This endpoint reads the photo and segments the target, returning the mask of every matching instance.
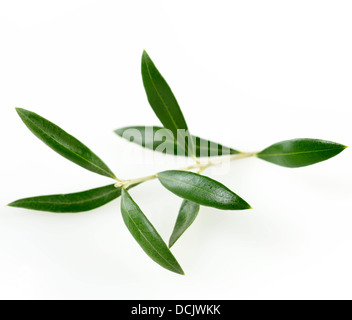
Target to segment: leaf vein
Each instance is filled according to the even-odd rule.
[[[197,186],[189,184],[185,182],[175,179],[169,177],[161,176],[165,179],[169,179],[168,180],[176,182],[192,187],[200,190],[204,192],[212,195],[216,197],[217,198],[221,199],[225,199],[225,198],[218,195],[214,193],[208,191]]]
[[[317,150],[305,151],[297,152],[287,153],[269,154],[260,154],[259,152],[258,156],[261,157],[279,156],[286,156],[302,154],[309,153],[323,152],[326,151],[340,150],[342,148],[333,148],[329,149]]]
[[[174,125],[175,129],[175,131],[176,133],[178,128],[179,129],[171,113],[169,108],[159,92],[151,75],[147,59],[146,58],[146,63],[148,74],[154,89],[165,107],[166,110],[169,115],[171,120]],[[188,148],[188,144],[185,138],[187,137],[182,135],[182,138],[184,138],[186,148]],[[186,130],[188,129],[186,128],[185,128]]]
[[[63,205],[78,204],[87,203],[92,201],[97,200],[103,197],[108,196],[116,191],[117,190],[113,190],[103,195],[95,197],[91,197],[87,200],[75,201],[71,202],[63,201],[56,202],[50,201],[36,201],[34,197],[34,199],[28,199],[17,200],[20,201],[26,201],[29,203],[48,204],[58,204]],[[61,196],[59,195],[53,195],[52,196],[48,196],[48,197]]]
[[[131,215],[130,215],[129,211],[126,206],[125,203],[124,199],[122,199],[122,205],[123,205],[128,216],[135,226],[139,232],[142,236],[156,253],[169,265],[173,268],[171,269],[177,270],[177,268],[166,259],[164,258],[148,239],[141,230],[135,222]]]
[[[35,124],[28,116],[24,115],[27,119],[29,121],[45,135],[51,139],[56,142],[65,149],[72,153],[86,162],[99,169],[105,173],[109,175],[108,176],[112,177],[111,173],[110,173],[103,168],[100,167],[95,164],[87,159],[78,154],[61,143],[53,137],[45,132],[45,131]]]

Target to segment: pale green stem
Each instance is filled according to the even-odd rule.
[[[206,169],[212,166],[219,165],[219,164],[231,161],[247,158],[255,156],[258,153],[239,153],[241,154],[237,154],[227,157],[221,157],[214,160],[203,163],[197,159],[197,163],[184,168],[178,169],[179,170],[183,171],[187,171],[195,169],[199,169],[198,173],[202,172]],[[145,182],[151,180],[153,180],[157,178],[157,174],[153,174],[155,175],[152,175],[140,178],[128,180],[121,180],[117,183],[115,185],[116,189],[122,187],[127,188],[132,185]]]

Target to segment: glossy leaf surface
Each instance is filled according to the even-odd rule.
[[[95,173],[115,179],[115,176],[105,163],[87,147],[75,138],[56,125],[35,113],[22,109],[16,108],[17,112],[25,124],[29,129],[35,135],[47,145],[62,156],[82,167]]]
[[[219,182],[205,176],[191,172],[175,170],[169,170],[157,174],[159,180],[165,188],[184,199],[203,205],[225,210],[238,210],[249,209],[251,208],[248,203],[225,186]]]
[[[143,83],[147,96],[149,102],[153,110],[165,128],[170,129],[176,138],[180,129],[187,131],[181,136],[185,143],[186,149],[190,148],[192,154],[195,151],[192,143],[188,144],[187,140],[189,136],[188,131],[188,127],[178,103],[168,84],[158,70],[148,54],[144,50],[142,57],[142,67],[141,67]]]
[[[9,204],[9,206],[48,212],[61,213],[74,213],[92,210],[101,206],[117,198],[121,195],[121,188],[115,188],[113,184],[106,186],[77,193],[43,196],[21,199]]]
[[[181,267],[161,237],[139,207],[134,201],[126,190],[122,189],[121,210],[124,222],[134,238],[150,258],[163,267],[173,272],[184,275],[184,273]]]
[[[169,247],[171,248],[175,243],[182,235],[192,224],[196,218],[198,214],[200,207],[200,205],[190,201],[186,200],[185,199],[182,203],[176,222],[174,229],[169,241]]]
[[[259,153],[257,157],[264,160],[281,166],[293,168],[308,166],[328,159],[335,156],[344,150],[346,146],[336,143],[328,141],[315,139],[293,139],[276,143]]]
[[[174,155],[180,155],[189,156],[188,150],[184,151],[184,148],[178,144],[172,133],[164,128],[156,126],[151,127],[139,126],[130,126],[117,129],[115,132],[119,136],[129,140],[133,137],[133,142],[141,146],[152,150]],[[195,147],[196,157],[207,157],[214,156],[231,155],[240,153],[239,151],[226,147],[214,142],[195,136],[191,136]]]

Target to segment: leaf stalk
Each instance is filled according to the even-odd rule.
[[[189,171],[195,169],[199,169],[198,173],[202,172],[206,169],[210,167],[218,165],[222,163],[238,160],[242,159],[256,156],[258,152],[252,152],[246,153],[242,152],[244,153],[237,154],[227,157],[221,157],[211,161],[204,162],[198,161],[194,164],[177,170],[184,171]],[[115,185],[116,188],[127,188],[133,185],[156,179],[157,178],[157,174],[152,175],[135,179],[121,180],[117,183]]]

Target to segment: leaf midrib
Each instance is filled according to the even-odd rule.
[[[70,202],[61,202],[43,201],[36,201],[34,197],[34,199],[26,199],[18,200],[18,202],[23,201],[25,201],[29,203],[49,204],[59,204],[63,205],[76,204],[82,204],[82,203],[94,201],[98,199],[109,195],[116,191],[118,189],[114,190],[113,190],[103,195],[95,197],[91,197],[87,200],[78,201]],[[52,196],[48,196],[48,197],[61,196],[59,195],[53,195]]]
[[[323,152],[326,151],[340,150],[342,148],[332,148],[330,149],[314,150],[308,151],[294,152],[290,153],[286,153],[268,154],[260,154],[259,152],[258,156],[261,157],[278,156],[286,156],[302,154],[309,153]]]
[[[170,266],[173,270],[178,272],[177,268],[173,265],[160,254],[159,252],[153,245],[146,237],[135,222],[130,214],[128,209],[127,208],[125,204],[125,200],[123,198],[121,202],[124,207],[125,211],[130,219],[133,223],[139,232],[147,242],[158,255]]]
[[[167,179],[171,181],[177,182],[183,184],[200,190],[211,195],[215,196],[216,198],[223,199],[227,199],[224,197],[222,197],[216,194],[210,192],[206,190],[201,188],[194,185],[189,184],[182,181],[161,175],[162,178]]]
[[[70,152],[83,160],[94,167],[95,167],[107,174],[109,175],[107,176],[114,178],[113,175],[104,169],[91,162],[87,159],[78,154],[61,143],[53,137],[52,136],[48,134],[42,129],[26,115],[22,113],[27,119],[29,121],[45,135],[57,143],[61,146],[66,150]],[[70,135],[67,133],[66,133],[66,134]]]
[[[177,133],[178,127],[167,105],[159,92],[155,84],[151,75],[148,63],[148,59],[147,58],[145,59],[148,73],[150,79],[154,89],[165,107],[166,110],[169,115],[171,120],[174,125],[176,131]],[[188,144],[185,138],[187,137],[185,136],[183,136],[185,143],[186,148],[188,149]],[[188,130],[187,125],[185,129],[186,130]]]
[[[232,150],[233,151],[238,152],[238,151],[231,148],[223,145],[219,143],[204,139],[197,136],[191,135],[190,134],[191,139],[192,139],[196,149],[196,151],[202,152],[201,151],[213,152],[211,151],[219,151],[219,147],[225,148],[226,149],[230,151],[230,155]],[[183,146],[179,144],[176,140],[173,135],[165,135],[166,139],[165,141],[160,141],[160,143],[168,143],[173,145],[178,146],[184,150]],[[146,141],[145,136],[142,129],[144,129],[148,127],[138,126],[132,126],[123,128],[125,130],[131,129],[135,129],[139,130],[142,134],[142,140],[144,135],[144,142]],[[208,143],[208,145],[210,141],[210,146],[206,146],[202,143],[197,144],[197,139],[199,139]],[[158,130],[166,129],[167,128],[153,126],[149,128],[155,128]],[[137,142],[137,144],[142,145],[144,148],[147,145],[143,145],[143,139],[141,143]],[[123,133],[118,133],[117,130],[115,132],[121,137],[123,137]],[[136,144],[136,141],[132,141],[135,142]]]

